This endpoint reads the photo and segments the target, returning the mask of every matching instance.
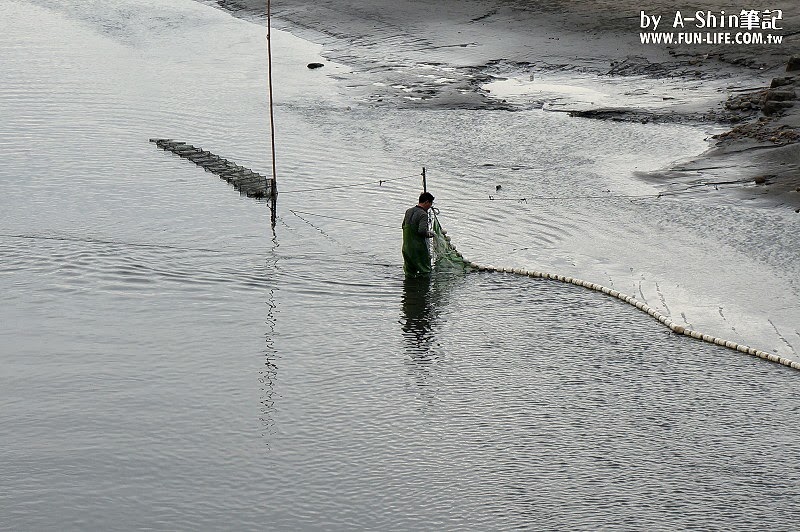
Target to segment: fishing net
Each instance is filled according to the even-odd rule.
[[[461,253],[452,244],[450,238],[439,222],[436,211],[434,210],[432,218],[432,228],[434,235],[432,242],[432,257],[434,266],[438,271],[459,272],[467,271],[468,267]]]

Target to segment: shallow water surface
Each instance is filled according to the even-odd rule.
[[[276,36],[284,79],[279,97],[281,188],[277,225],[272,230],[267,204],[241,197],[220,179],[148,143],[149,136],[181,138],[264,172],[268,170],[262,28],[196,2],[118,1],[99,3],[0,0],[0,16],[11,23],[0,37],[7,83],[0,87],[0,149],[2,154],[0,214],[0,528],[12,530],[385,529],[790,529],[798,516],[795,374],[788,369],[674,335],[628,305],[573,286],[500,274],[438,274],[430,280],[403,279],[398,223],[417,193],[419,166],[429,165],[444,223],[460,249],[477,260],[558,266],[600,263],[586,243],[603,234],[652,238],[632,221],[644,212],[546,203],[486,202],[499,178],[510,196],[593,192],[600,186],[635,193],[652,189],[626,174],[642,149],[654,154],[643,166],[659,165],[701,141],[694,130],[577,122],[545,113],[394,110],[357,105],[333,79],[305,70],[320,49],[283,33]],[[691,207],[663,208],[664,223],[685,224]],[[364,187],[302,192],[387,177],[407,178]],[[586,228],[608,222],[606,232]]]

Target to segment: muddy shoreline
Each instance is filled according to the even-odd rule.
[[[690,123],[725,129],[709,139],[712,148],[695,159],[644,177],[668,190],[692,188],[729,192],[723,197],[800,211],[800,62],[791,62],[800,55],[800,10],[790,1],[773,2],[768,9],[781,10],[781,45],[644,45],[640,39],[641,11],[660,14],[666,20],[683,7],[665,0],[643,4],[626,1],[585,2],[512,0],[442,2],[397,0],[288,0],[273,3],[273,25],[324,45],[324,56],[354,69],[341,80],[358,95],[363,104],[376,106],[513,110],[548,106],[548,98],[521,103],[495,97],[483,87],[492,81],[562,73],[598,76],[598,80],[652,79],[667,83],[687,81],[718,86],[716,98],[676,105],[672,101],[685,95],[665,96],[663,106],[601,105],[592,108],[558,109],[578,118],[621,121]],[[265,4],[260,0],[207,0],[237,16],[264,17]],[[705,10],[730,13],[753,8],[743,3],[712,0],[701,7]]]

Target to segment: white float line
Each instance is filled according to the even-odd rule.
[[[536,278],[548,279],[576,285],[600,292],[616,298],[629,304],[646,313],[677,334],[683,335],[721,346],[795,369],[800,371],[800,362],[793,361],[775,354],[766,352],[749,346],[726,340],[692,330],[674,322],[654,309],[630,296],[613,289],[594,283],[579,279],[551,273],[508,268],[501,268],[489,265],[481,265],[467,261],[467,265],[479,271],[507,273]]]

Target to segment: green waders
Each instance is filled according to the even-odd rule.
[[[431,257],[426,238],[423,237],[417,232],[419,228],[412,225],[403,225],[403,240],[402,253],[404,260],[404,272],[408,275],[429,274],[431,271]]]

